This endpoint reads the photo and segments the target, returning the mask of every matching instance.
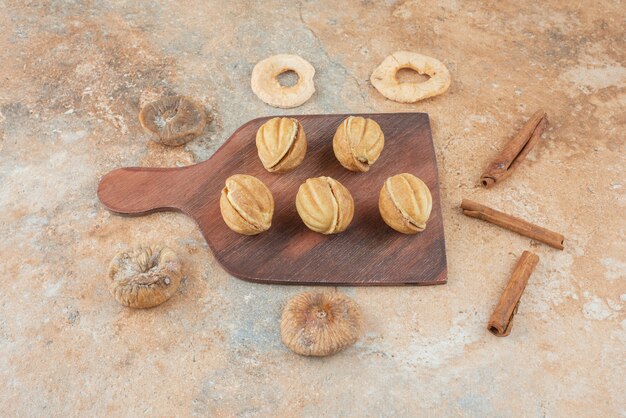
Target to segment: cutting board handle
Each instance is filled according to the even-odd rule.
[[[101,180],[98,187],[98,196],[101,202],[110,210],[117,213],[132,215],[142,215],[157,211],[170,210],[185,211],[181,204],[188,201],[190,196],[197,191],[198,186],[189,181],[184,180],[192,173],[194,166],[177,168],[146,168],[134,167],[117,169],[105,175]]]

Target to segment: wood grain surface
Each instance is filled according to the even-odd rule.
[[[361,114],[378,122],[385,135],[385,147],[379,159],[367,173],[354,173],[343,168],[333,155],[332,140],[335,130],[348,115],[294,115],[302,124],[307,136],[308,148],[304,162],[295,170],[285,174],[271,174],[264,169],[258,157],[255,144],[256,131],[269,117],[255,119],[240,127],[210,159],[196,165],[179,168],[124,168],[113,171],[104,176],[98,187],[98,197],[109,210],[120,214],[141,215],[164,210],[180,211],[195,219],[215,257],[230,274],[243,279],[262,283],[355,285],[425,285],[446,283],[447,269],[437,167],[428,116],[423,113],[396,113],[392,114]],[[348,230],[337,235],[327,236],[308,230],[295,210],[295,197],[299,186],[308,178],[323,175],[333,177],[349,189],[355,201],[355,216]],[[262,180],[271,190],[275,200],[275,211],[271,230],[251,237],[236,234],[227,227],[220,214],[219,199],[226,177],[238,173],[253,175]],[[407,171],[421,178],[431,190],[434,206],[425,232],[409,236],[395,232],[384,223],[378,211],[378,196],[386,177]]]

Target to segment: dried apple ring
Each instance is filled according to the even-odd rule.
[[[387,57],[373,72],[370,79],[372,84],[382,95],[391,100],[403,103],[412,103],[444,93],[449,87],[451,80],[450,73],[444,64],[437,59],[416,53],[405,51],[398,51]],[[419,73],[429,75],[430,79],[424,82],[399,82],[397,78],[397,72],[405,68],[409,68]]]
[[[307,61],[297,55],[279,54],[267,58],[257,63],[252,71],[251,86],[254,93],[264,102],[274,107],[285,108],[291,108],[299,106],[306,102],[313,94],[315,90],[313,79],[315,72],[314,67]],[[294,71],[298,76],[298,80],[296,84],[292,86],[282,86],[277,79],[279,75],[289,71]]]

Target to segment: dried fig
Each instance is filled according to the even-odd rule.
[[[307,227],[314,231],[324,234],[332,234],[344,231],[349,225],[352,220],[354,213],[354,201],[349,191],[339,182],[329,177],[308,178],[299,188],[296,198],[296,210]]]
[[[270,228],[274,210],[274,202],[272,194],[265,184],[258,179],[250,175],[236,174],[226,179],[225,186],[221,193],[220,204],[221,213],[225,222],[231,230],[246,235],[255,235],[267,230]]]
[[[181,278],[181,264],[175,252],[168,247],[157,245],[151,246],[140,246],[118,253],[110,263],[108,275],[109,282],[108,286],[111,293],[120,304],[134,308],[148,308],[156,306],[168,300],[178,289]]]
[[[299,121],[295,119],[286,117],[280,118],[276,117],[271,119],[265,123],[258,129],[256,137],[256,143],[259,157],[267,171],[281,173],[286,172],[295,168],[302,162],[305,156],[307,148],[306,136],[303,128]]]
[[[173,96],[169,97],[164,97],[143,107],[139,115],[140,124],[152,135],[153,140],[159,143],[170,146],[176,146],[183,145],[201,134],[207,122],[207,116],[203,107],[198,103],[184,96]]]
[[[387,225],[399,232],[407,234],[413,234],[423,231],[426,227],[427,220],[429,219],[432,207],[432,199],[430,191],[426,184],[422,180],[411,174],[407,173],[403,173],[388,178],[381,190],[379,200],[379,209],[382,217]]]
[[[342,122],[336,131],[333,140],[333,149],[336,157],[343,167],[349,170],[359,172],[364,172],[368,171],[371,165],[379,158],[384,146],[384,135],[379,125],[371,119],[367,118],[350,116]]]
[[[306,356],[327,356],[338,352],[354,344],[358,339],[362,331],[363,323],[361,311],[358,305],[345,295],[337,292],[304,292],[291,299],[284,308],[280,325],[282,342],[295,353]]]

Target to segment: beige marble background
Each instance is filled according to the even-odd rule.
[[[625,106],[626,102],[625,5],[623,1],[573,2],[460,1],[262,2],[200,1],[169,2],[93,1],[0,1],[0,369],[0,411],[17,416],[532,416],[625,416],[626,334]],[[316,67],[316,95],[293,113],[422,111],[430,114],[440,171],[449,264],[449,283],[443,287],[341,288],[362,306],[367,331],[357,345],[329,359],[299,358],[280,344],[278,325],[282,304],[303,288],[250,284],[229,276],[216,263],[194,223],[183,215],[166,213],[131,219],[112,215],[98,203],[95,192],[100,176],[119,166],[170,166],[191,164],[207,159],[239,125],[254,117],[283,113],[260,102],[249,88],[249,75],[256,61],[276,53],[298,53]],[[116,304],[103,281],[109,260],[118,251],[139,242],[164,242],[179,252],[185,264],[185,278],[176,297],[152,310],[129,310]],[[411,106],[386,101],[369,83],[370,72],[387,55],[402,48],[440,58],[450,69],[454,81],[446,94]],[[202,100],[215,119],[200,138],[179,149],[163,148],[148,141],[136,120],[140,105],[160,94],[183,93]],[[479,175],[492,156],[537,108],[547,109],[550,129],[522,167],[503,186],[487,191],[477,186]],[[525,292],[511,335],[501,340],[488,333],[485,325],[519,255],[528,248],[542,259]],[[562,252],[460,214],[458,206],[462,197],[472,198],[561,232],[568,238]]]

